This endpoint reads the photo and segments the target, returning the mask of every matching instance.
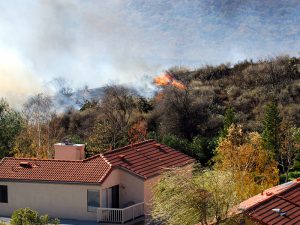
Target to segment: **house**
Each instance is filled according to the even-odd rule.
[[[298,179],[281,185],[279,185],[271,188],[245,201],[240,204],[239,209],[244,216],[244,224],[248,225],[261,224],[265,225],[300,224],[300,179]]]
[[[3,158],[0,164],[0,216],[10,216],[15,209],[29,207],[41,213],[60,218],[84,220],[96,220],[104,224],[129,224],[142,219],[150,210],[153,185],[158,181],[161,173],[165,168],[178,167],[184,167],[191,171],[194,159],[176,150],[152,140],[147,140],[84,159],[84,145],[55,144],[55,159]]]

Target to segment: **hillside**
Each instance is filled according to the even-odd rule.
[[[233,109],[236,122],[242,125],[244,130],[261,132],[263,119],[266,105],[271,101],[276,104],[284,123],[291,127],[300,127],[300,59],[282,56],[271,59],[256,62],[246,61],[233,65],[206,66],[192,70],[181,68],[170,68],[152,81],[158,87],[152,98],[147,99],[138,94],[136,90],[124,86],[112,85],[92,90],[79,91],[74,94],[70,95],[79,107],[66,107],[63,112],[53,114],[48,101],[53,101],[40,95],[26,105],[28,114],[23,117],[27,124],[15,142],[11,144],[10,154],[25,156],[49,157],[53,155],[52,144],[67,138],[72,142],[87,143],[87,154],[91,155],[146,138],[153,138],[173,147],[183,151],[205,163],[211,158],[216,145],[216,141],[223,127],[225,110],[229,108]],[[71,99],[65,99],[66,95],[61,95],[66,103]],[[92,100],[94,95],[101,98],[98,100]],[[62,101],[57,97],[56,102]],[[41,115],[35,118],[34,115]],[[36,136],[37,131],[40,135]]]

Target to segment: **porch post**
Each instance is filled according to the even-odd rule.
[[[121,213],[122,219],[122,223],[123,225],[125,221],[124,220],[124,210],[122,208]]]
[[[132,210],[133,221],[135,219],[135,215],[134,214],[135,210],[134,209],[135,207],[133,205]]]

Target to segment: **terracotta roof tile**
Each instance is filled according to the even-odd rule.
[[[42,181],[49,182],[54,181],[58,182],[85,183],[98,183],[102,181],[109,172],[111,167],[102,156],[98,155],[97,156],[89,158],[85,160],[72,161],[64,160],[59,160],[51,159],[47,160],[41,159],[13,158],[5,158],[1,161],[0,166],[0,179],[11,180],[23,180]],[[20,166],[20,162],[27,162],[32,166],[29,168],[24,168]]]
[[[69,160],[41,159],[11,158],[4,158],[0,163],[0,180],[13,180],[55,182],[80,183],[101,183],[108,175],[113,168],[123,168],[145,179],[159,174],[163,168],[178,167],[186,165],[195,161],[194,159],[178,151],[164,145],[159,144],[153,140],[146,141],[123,147],[106,153],[102,155],[97,155],[87,159],[70,161]],[[19,164],[23,162],[31,164],[29,168],[24,168]]]
[[[254,205],[264,201],[269,198],[276,194],[280,193],[285,190],[287,189],[296,182],[298,181],[296,180],[289,182],[279,185],[275,186],[263,191],[263,192],[252,197],[240,203],[238,208],[241,210],[245,210],[253,206]]]
[[[244,214],[248,215],[252,219],[262,224],[268,225],[283,224],[287,225],[294,224],[300,224],[300,183],[296,181],[289,183],[288,187],[284,189],[280,192],[272,195],[268,198],[262,201],[255,204],[247,209]],[[281,215],[281,214],[272,210],[273,209],[280,209],[281,213],[286,213]]]
[[[128,146],[105,153],[104,152],[104,157],[115,167],[122,167],[146,179],[154,176],[160,174],[163,168],[179,167],[195,162],[194,159],[186,155],[163,144],[159,144],[153,140],[143,141],[132,146]],[[124,157],[118,157],[121,153]]]

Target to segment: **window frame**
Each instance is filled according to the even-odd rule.
[[[8,203],[8,186],[6,185],[0,185],[0,203]],[[1,197],[6,196],[3,198]],[[3,193],[4,191],[4,195]]]
[[[92,189],[88,189],[87,192],[87,211],[90,212],[97,212],[97,209],[100,208],[100,197],[101,199],[100,194],[100,190]],[[98,200],[99,206],[97,207],[93,206],[89,206],[89,192],[97,192],[98,194],[98,198],[99,196]]]

